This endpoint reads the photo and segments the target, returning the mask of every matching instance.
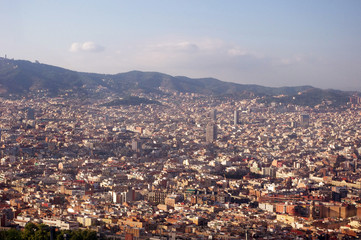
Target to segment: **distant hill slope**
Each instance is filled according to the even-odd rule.
[[[49,65],[22,60],[13,60],[0,58],[0,94],[4,96],[9,94],[20,95],[38,91],[46,91],[54,95],[58,94],[65,91],[73,91],[85,92],[89,94],[104,92],[111,93],[128,94],[134,92],[152,92],[171,91],[197,93],[211,95],[259,96],[262,96],[271,101],[271,96],[284,95],[283,101],[291,101],[293,96],[297,95],[302,92],[319,96],[313,100],[319,102],[334,97],[344,102],[353,93],[333,90],[325,90],[319,89],[309,86],[287,87],[275,88],[249,84],[238,84],[229,82],[225,82],[212,78],[206,78],[194,79],[182,76],[178,76],[174,77],[163,73],[134,71],[112,75],[108,74],[83,73]]]
[[[60,91],[58,90],[75,89],[82,87],[82,82],[78,73],[73,71],[68,70],[61,68],[39,63],[32,63],[28,61],[20,60],[9,60],[2,58],[0,60],[0,93],[22,94],[27,92],[45,89],[53,93]]]

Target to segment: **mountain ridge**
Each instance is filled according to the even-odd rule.
[[[338,98],[345,102],[348,97],[356,93],[356,92],[345,91],[329,89],[325,90],[306,85],[302,86],[272,87],[268,87],[255,84],[242,84],[222,81],[215,78],[191,78],[184,76],[172,76],[167,74],[156,72],[144,72],[136,70],[122,73],[112,74],[107,74],[80,72],[37,62],[32,62],[25,60],[16,60],[0,58],[0,94],[4,96],[12,94],[19,96],[39,91],[45,91],[52,95],[56,95],[65,91],[76,92],[81,92],[92,95],[93,94],[110,93],[127,95],[138,92],[149,93],[181,92],[186,93],[196,93],[208,95],[227,95],[247,97],[263,97],[270,98],[284,95],[290,97],[308,93],[313,94],[320,94],[324,97],[316,101],[327,100],[328,96],[335,94],[339,94]]]

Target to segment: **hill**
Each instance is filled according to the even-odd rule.
[[[0,60],[0,93],[24,94],[32,91],[43,90],[45,89],[52,93],[56,93],[62,90],[71,89],[79,89],[82,85],[79,74],[76,72],[53,66],[39,63],[32,63],[28,61],[20,60],[10,60],[2,58]]]
[[[15,60],[0,58],[0,95],[5,96],[12,95],[21,96],[39,92],[45,92],[50,95],[57,95],[67,92],[78,93],[96,96],[105,96],[109,94],[115,94],[126,95],[139,92],[148,93],[181,92],[196,93],[210,95],[228,95],[240,97],[262,97],[264,102],[274,101],[277,102],[292,102],[296,104],[307,105],[315,105],[325,101],[337,102],[337,104],[345,104],[352,92],[348,92],[333,90],[324,90],[308,86],[286,87],[275,88],[249,84],[241,84],[226,82],[212,78],[204,78],[194,79],[183,76],[171,76],[163,73],[134,71],[116,74],[102,74],[78,72],[41,63],[22,60]],[[284,97],[275,97],[280,95]]]

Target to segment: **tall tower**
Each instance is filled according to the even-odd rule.
[[[300,117],[300,125],[303,127],[307,127],[309,126],[310,118],[308,114],[302,114]]]
[[[215,123],[208,123],[206,127],[206,141],[207,143],[211,143],[215,141],[217,138],[217,127]]]
[[[356,172],[358,167],[357,159],[355,159],[354,162],[354,172]]]
[[[218,110],[214,109],[210,111],[209,116],[212,121],[216,121],[217,119],[217,111]]]
[[[35,113],[34,109],[30,108],[29,107],[26,111],[26,119],[29,120],[34,120],[35,118]]]
[[[232,124],[237,125],[239,122],[239,115],[238,110],[235,110],[234,113],[234,123]]]
[[[140,139],[133,139],[132,142],[132,150],[139,153],[142,151],[142,143]]]

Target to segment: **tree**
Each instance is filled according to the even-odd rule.
[[[0,240],[50,240],[50,227],[44,224],[36,224],[29,222],[25,227],[23,231],[15,229],[11,229],[6,231],[0,231]],[[79,230],[66,230],[56,231],[54,238],[57,240],[65,240],[64,235],[66,235],[66,240],[90,240],[105,239],[103,238],[98,238],[96,231],[77,229]]]
[[[87,230],[81,230],[79,229],[77,230],[72,231],[68,230],[63,230],[58,234],[57,235],[56,240],[64,240],[64,234],[66,234],[68,240],[96,240],[98,239],[97,234],[95,231]]]
[[[6,238],[3,239],[12,240],[21,240],[23,239],[21,235],[21,232],[19,230],[13,229],[11,229],[5,232],[6,234]],[[1,236],[0,239],[2,239]]]
[[[72,233],[70,230],[64,230],[60,231],[57,235],[56,240],[64,240],[65,238],[64,239],[64,234],[66,234],[68,240],[69,238],[70,240],[70,237]]]
[[[35,233],[34,238],[34,240],[48,240],[50,237],[50,233],[49,228],[48,226],[44,224],[37,225],[38,229]]]
[[[92,240],[97,240],[97,235],[95,231],[92,231],[86,230],[82,232],[83,239]]]
[[[35,233],[38,229],[38,226],[35,224],[31,222],[30,222],[28,223],[27,223],[25,227],[23,232],[22,233],[22,238],[25,240],[35,240]]]
[[[6,233],[7,235],[7,231],[0,231],[0,240],[6,240],[6,235],[7,237]]]

